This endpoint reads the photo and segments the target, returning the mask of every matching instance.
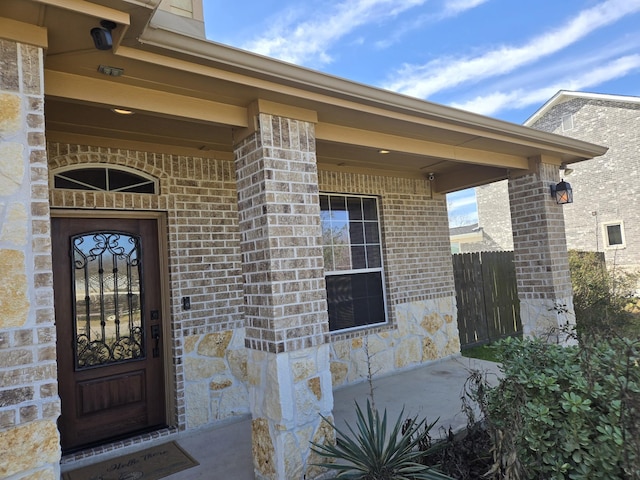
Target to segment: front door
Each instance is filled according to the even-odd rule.
[[[157,222],[153,219],[54,218],[52,222],[52,244],[59,386],[62,408],[59,424],[63,452],[69,452],[165,425],[165,405],[161,313],[160,276]]]

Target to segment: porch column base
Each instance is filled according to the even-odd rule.
[[[322,420],[321,414],[332,422],[333,397],[329,364],[329,344],[277,354],[254,350],[249,350],[248,371],[252,417],[252,451],[256,478],[262,480],[291,479],[313,479],[319,477],[324,470],[314,465],[324,460],[311,450],[311,442],[322,444],[335,442],[335,435],[332,428]]]
[[[576,321],[573,304],[573,296],[561,299],[520,299],[520,311],[523,330],[523,336],[526,338],[541,338],[551,343],[568,344],[566,345],[575,343],[575,337],[571,334],[575,333]]]

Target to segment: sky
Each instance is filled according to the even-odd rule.
[[[245,0],[237,3],[220,0],[203,0],[206,34],[208,39],[358,82],[515,123],[522,124],[560,89],[601,93],[640,96],[640,0],[304,0]],[[467,190],[448,195],[449,215],[455,224],[471,223],[477,220],[474,190]]]

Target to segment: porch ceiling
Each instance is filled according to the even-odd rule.
[[[412,177],[435,173],[434,191],[443,193],[506,178],[510,170],[527,171],[530,157],[547,156],[557,163],[571,163],[605,153],[604,148],[384,91],[170,31],[171,25],[154,24],[153,12],[158,0],[137,1],[129,0],[1,0],[0,5],[0,36],[27,43],[42,43],[42,31],[46,28],[45,85],[45,113],[47,136],[51,140],[84,142],[189,154],[210,155],[233,160],[233,134],[249,126],[249,106],[259,99],[295,115],[304,111],[317,118],[316,131],[318,165],[323,169],[375,172]],[[88,33],[104,18],[115,22],[113,50],[98,51]],[[98,72],[99,64],[123,69],[123,75],[116,78]],[[112,106],[135,110],[135,115],[124,116],[111,112]],[[389,154],[379,154],[380,149],[389,150]]]

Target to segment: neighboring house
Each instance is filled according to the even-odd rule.
[[[65,465],[166,437],[251,414],[256,478],[313,478],[319,474],[308,441],[327,442],[333,437],[319,415],[331,416],[334,387],[366,379],[368,353],[375,372],[388,373],[460,353],[445,194],[518,174],[513,202],[517,237],[541,250],[535,262],[516,254],[525,333],[534,334],[572,319],[549,308],[559,301],[572,302],[566,255],[561,207],[548,199],[548,185],[558,181],[558,166],[603,154],[604,148],[384,91],[206,41],[201,1],[118,0],[3,0],[0,4],[0,384],[0,477],[58,479],[62,451]],[[553,217],[558,224],[528,228],[529,216]]]
[[[472,224],[455,227],[450,228],[451,246],[451,251],[453,254],[466,252],[465,248],[467,244],[475,245],[483,240],[483,236],[482,229],[476,224]]]
[[[573,165],[566,164],[566,170],[560,172],[573,188],[574,202],[563,207],[568,249],[605,252],[606,264],[631,270],[640,270],[640,225],[638,218],[640,203],[640,97],[565,91],[560,91],[540,108],[525,124],[533,128],[599,144],[609,147],[607,153],[591,160]],[[490,238],[500,249],[511,250],[513,246],[507,196],[507,185],[505,181],[476,188],[479,222],[484,232],[484,241]],[[470,247],[476,250],[485,248],[482,243]]]

